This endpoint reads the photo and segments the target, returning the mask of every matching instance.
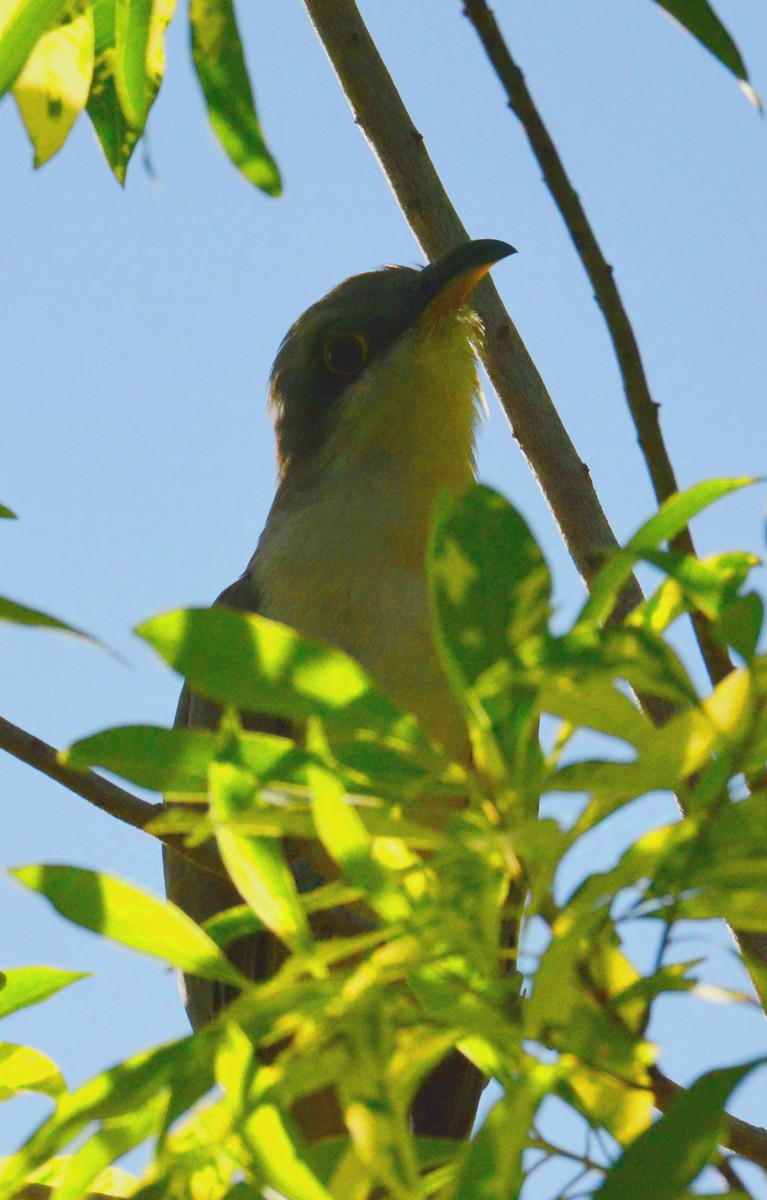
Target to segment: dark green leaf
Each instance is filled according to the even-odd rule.
[[[87,110],[106,158],[118,182],[124,185],[128,164],[141,132],[124,112],[116,86],[115,78],[116,62],[116,0],[93,0],[93,10],[95,37],[95,58],[92,87],[87,104]]]
[[[278,195],[282,188],[277,167],[266,146],[255,107],[253,93],[246,66],[232,0],[190,0],[190,11],[193,59],[205,98],[212,127],[229,158],[248,180],[270,195]]]
[[[75,923],[144,953],[161,958],[184,971],[237,986],[242,986],[243,979],[202,929],[183,912],[168,902],[155,897],[122,880],[81,868],[53,865],[40,865],[14,869],[11,874],[23,884],[45,896],[60,913]]]
[[[731,1093],[744,1077],[765,1060],[760,1060],[742,1065],[713,1071],[701,1077],[688,1089],[680,1093],[667,1113],[632,1143],[613,1167],[595,1194],[601,1200],[636,1200],[640,1197],[650,1197],[654,1200],[676,1200],[710,1160],[722,1136],[724,1121],[724,1107]]]
[[[0,596],[0,619],[15,624],[48,628],[72,634],[96,644],[98,640],[81,630],[47,614],[6,598]]]
[[[747,82],[748,76],[745,65],[736,44],[707,0],[656,0],[656,2],[672,16],[742,82]]]
[[[9,90],[24,66],[37,41],[55,22],[66,6],[67,0],[19,0],[14,7],[8,6],[10,11],[0,32],[0,97]]]
[[[17,519],[17,515],[9,508],[1,504],[0,505],[0,519]]]
[[[4,970],[0,979],[0,1017],[41,1002],[78,980],[89,977],[88,973],[66,971],[44,966],[28,966]]]
[[[413,718],[403,716],[383,694],[378,692],[362,668],[344,653],[303,637],[290,628],[262,617],[216,608],[183,610],[154,618],[136,629],[186,679],[193,690],[222,704],[233,705],[244,711],[269,714],[303,722],[311,716],[319,716],[330,728],[346,730],[370,729],[417,744],[425,744]]]

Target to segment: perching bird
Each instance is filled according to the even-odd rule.
[[[463,492],[474,480],[474,439],[480,393],[475,352],[481,325],[466,304],[473,288],[494,264],[515,251],[502,241],[478,240],[462,244],[423,269],[389,267],[347,279],[304,313],[285,336],[272,370],[269,399],[277,441],[278,488],[258,546],[242,577],[223,592],[216,603],[263,614],[340,648],[361,662],[378,685],[403,709],[416,714],[428,733],[460,761],[469,755],[465,726],[440,666],[432,640],[425,558],[430,519],[441,491]],[[413,1132],[438,1137],[468,1137],[485,1080],[473,1065],[454,1051],[422,1086],[412,1109]],[[165,867],[168,896],[198,921],[242,901],[234,887],[167,851]],[[273,936],[262,932],[242,940],[229,950],[240,968],[254,978],[267,978],[278,966],[280,950]],[[344,1132],[335,1100],[320,1092],[301,1103],[297,1118],[308,1140]],[[213,1018],[226,1000],[219,985],[189,976],[185,979],[187,1013],[195,1029]],[[176,724],[198,728],[216,724],[218,709],[184,689]],[[251,722],[255,728],[288,733],[284,723],[268,718]]]

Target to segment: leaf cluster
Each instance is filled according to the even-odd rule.
[[[145,130],[148,117],[163,80],[165,68],[164,35],[176,9],[175,0],[0,0],[0,97],[12,92],[33,147],[35,167],[42,166],[61,149],[79,115],[85,110],[116,180],[124,184],[130,159]],[[245,178],[269,195],[278,195],[281,189],[280,174],[266,144],[256,108],[232,0],[189,0],[188,12],[192,58],[213,131],[226,154]],[[654,0],[733,73],[748,96],[758,105],[739,49],[707,0]]]
[[[175,612],[147,622],[138,631],[199,693],[224,706],[220,728],[210,731],[137,727],[108,730],[76,743],[65,755],[68,766],[105,768],[136,784],[172,794],[153,831],[185,836],[190,846],[213,840],[243,903],[199,926],[174,906],[107,875],[57,864],[18,868],[16,879],[46,897],[66,918],[173,966],[234,989],[232,1005],[196,1035],[147,1051],[70,1092],[55,1064],[32,1048],[4,1045],[0,1052],[1,1095],[38,1090],[53,1100],[55,1110],[0,1171],[0,1198],[35,1180],[55,1180],[57,1200],[72,1200],[111,1183],[104,1172],[137,1144],[155,1146],[143,1178],[118,1184],[140,1198],[248,1199],[272,1189],[293,1200],[512,1198],[544,1163],[564,1163],[569,1187],[606,1199],[682,1198],[728,1138],[725,1104],[756,1062],[706,1073],[655,1121],[654,1046],[646,1037],[653,1005],[663,994],[696,989],[695,966],[674,956],[679,922],[724,917],[745,933],[767,933],[764,881],[767,858],[767,661],[756,653],[763,603],[747,586],[753,556],[730,553],[701,562],[670,553],[664,546],[697,511],[746,481],[716,481],[674,497],[600,570],[590,597],[567,631],[551,632],[551,575],[522,517],[499,494],[480,486],[441,506],[429,562],[438,649],[465,724],[471,755],[458,763],[390,702],[351,658],[263,618],[225,610]],[[421,1082],[454,1047],[502,1085],[504,1095],[469,1145],[413,1138],[408,1111]],[[564,887],[563,871],[590,831],[637,798],[657,788],[678,796],[681,817],[636,839],[612,869]],[[704,698],[668,640],[668,627],[685,612],[704,613],[716,638],[736,652],[743,664]],[[266,983],[245,979],[224,953],[232,939],[267,929],[283,946],[280,968]],[[324,1088],[335,1089],[349,1136],[306,1145],[293,1118],[295,1107]],[[9,970],[0,998],[0,1015],[43,999],[74,979],[49,967]],[[622,621],[613,615],[626,579],[639,559],[653,564],[661,581],[652,597]],[[540,1133],[540,1109],[555,1098],[590,1134],[579,1152]],[[623,934],[638,924],[656,931],[655,969],[642,974],[626,954]],[[295,739],[250,732],[240,725],[241,711],[269,713],[292,721]],[[637,697],[661,698],[674,712],[663,728],[652,725]],[[291,868],[283,846],[289,837],[308,847],[303,872]],[[744,952],[763,1002],[767,997],[765,967]],[[539,805],[557,798],[559,819],[538,819]],[[587,758],[573,749],[594,733],[599,753]],[[718,1000],[750,1005],[752,998],[719,989]],[[736,799],[741,779],[751,782],[748,799]]]

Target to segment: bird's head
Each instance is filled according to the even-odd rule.
[[[455,470],[471,469],[478,389],[476,347],[481,331],[479,321],[466,305],[472,290],[493,264],[515,251],[508,243],[478,239],[460,245],[421,270],[403,266],[389,267],[347,279],[306,311],[289,330],[279,350],[271,375],[270,406],[274,418],[281,483],[352,471],[367,471],[387,461],[418,474],[430,469],[449,483]]]

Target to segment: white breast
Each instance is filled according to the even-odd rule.
[[[300,508],[272,510],[251,566],[263,614],[341,648],[363,664],[376,682],[401,707],[416,714],[431,735],[463,758],[466,732],[433,647],[425,558],[428,523],[426,516],[408,511],[400,481],[380,471],[372,480],[368,472],[358,485],[353,478],[318,487]]]

